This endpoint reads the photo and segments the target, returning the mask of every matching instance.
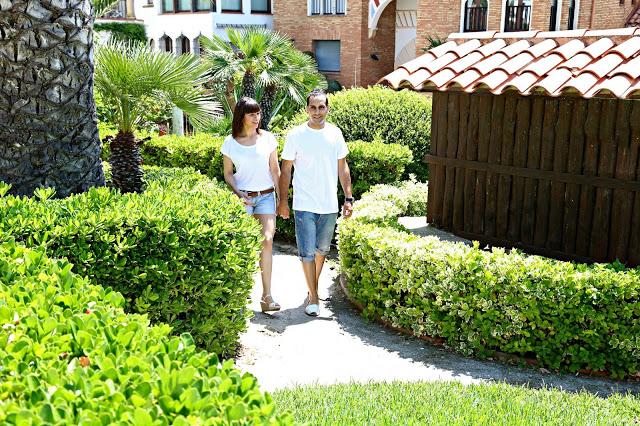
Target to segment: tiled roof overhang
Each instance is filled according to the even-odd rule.
[[[379,81],[396,89],[407,88],[419,91],[441,91],[454,90],[470,92],[489,91],[495,94],[501,94],[508,91],[515,91],[523,95],[544,94],[549,96],[574,95],[585,97],[640,98],[640,28],[630,27],[621,29],[588,31],[582,30],[543,32],[498,33],[493,32],[452,34],[445,43],[406,63]]]

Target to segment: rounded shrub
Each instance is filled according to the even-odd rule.
[[[146,172],[147,188],[143,194],[121,194],[114,189],[94,188],[85,193],[60,200],[48,199],[52,191],[42,189],[32,199],[7,196],[0,198],[0,236],[2,240],[14,239],[30,247],[43,247],[49,256],[67,258],[74,266],[74,271],[90,279],[92,283],[115,289],[125,296],[128,311],[147,314],[153,322],[166,322],[178,333],[190,332],[198,345],[223,356],[233,355],[240,334],[246,327],[246,302],[253,284],[261,242],[258,222],[246,215],[239,200],[219,184],[190,169],[170,169],[148,168]]]
[[[407,173],[413,173],[421,180],[426,180],[428,175],[427,166],[422,160],[430,148],[431,98],[419,93],[406,90],[396,91],[380,86],[374,86],[367,88],[356,88],[340,91],[329,95],[330,112],[327,119],[341,129],[346,140],[355,140],[372,141],[378,138],[387,143],[395,143],[408,146],[413,154],[413,161],[407,168]],[[300,111],[291,121],[289,128],[305,122],[308,118],[306,111]]]
[[[260,392],[255,377],[236,371],[230,361],[221,364],[217,356],[197,349],[189,334],[171,337],[168,325],[150,326],[147,316],[123,313],[124,297],[115,291],[91,284],[88,280],[71,272],[72,265],[65,261],[48,259],[41,251],[30,250],[11,242],[0,244],[0,405],[0,425],[38,425],[71,424],[94,425],[149,425],[292,424],[290,415],[276,413],[270,396]]]
[[[607,370],[615,377],[636,373],[640,365],[640,299],[640,269],[627,269],[615,264],[574,264],[497,248],[482,250],[477,243],[471,246],[443,241],[435,237],[419,237],[406,232],[397,222],[397,216],[420,213],[413,202],[417,198],[414,190],[407,191],[397,187],[382,186],[375,188],[356,203],[352,219],[339,223],[339,248],[342,271],[347,278],[349,291],[363,305],[366,316],[379,317],[395,326],[410,330],[415,334],[443,338],[447,345],[467,355],[490,356],[497,351],[537,359],[539,365],[574,372],[582,370]]]

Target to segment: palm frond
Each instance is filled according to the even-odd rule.
[[[111,10],[118,2],[118,0],[93,0],[94,15],[96,18],[102,16]]]
[[[111,41],[98,47],[96,53],[95,86],[107,102],[111,102],[116,105],[119,112],[117,119],[120,130],[129,131],[139,119],[143,100],[148,98],[165,99],[185,112],[196,127],[201,127],[221,114],[220,104],[216,102],[209,96],[204,87],[208,73],[208,66],[203,64],[195,55],[182,55],[177,57],[167,52],[155,51],[142,44],[135,44],[119,41]]]

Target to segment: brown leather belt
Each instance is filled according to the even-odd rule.
[[[247,193],[247,196],[252,197],[254,197],[267,194],[274,192],[274,188],[273,187],[268,189],[260,191],[242,191]]]

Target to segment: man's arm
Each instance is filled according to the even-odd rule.
[[[338,176],[346,199],[350,199],[353,197],[352,192],[352,185],[349,167],[346,158],[338,159]],[[346,218],[350,217],[352,212],[352,202],[345,200],[342,211],[343,216]]]
[[[290,215],[289,200],[288,201],[289,188],[291,181],[292,170],[293,162],[292,160],[284,160],[283,158],[281,165],[281,170],[279,182],[279,190],[280,196],[279,201],[277,207],[277,214],[283,218],[288,219]]]

